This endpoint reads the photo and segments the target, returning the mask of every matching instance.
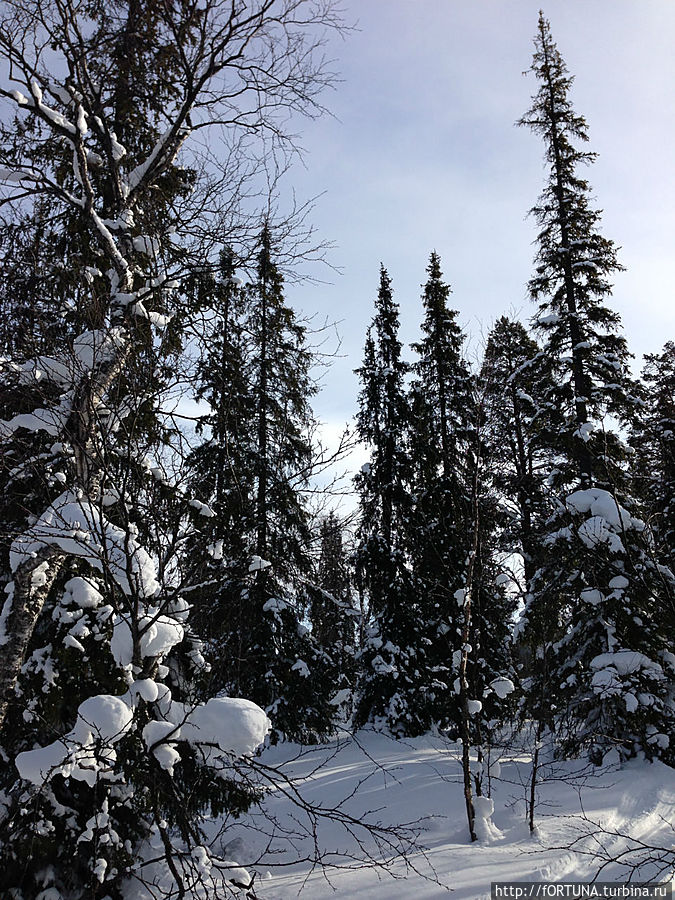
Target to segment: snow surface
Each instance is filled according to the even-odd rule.
[[[261,762],[281,768],[307,800],[325,808],[339,805],[359,823],[379,821],[386,826],[418,821],[420,846],[411,852],[407,863],[399,856],[393,860],[390,873],[361,864],[363,853],[341,825],[320,820],[317,835],[326,862],[339,868],[317,869],[299,858],[313,854],[311,825],[302,837],[303,815],[284,789],[270,795],[265,804],[269,813],[279,824],[269,847],[270,821],[253,812],[221,833],[222,820],[207,823],[214,850],[237,847],[236,862],[257,874],[254,891],[260,900],[289,900],[298,896],[313,900],[348,898],[355,900],[435,900],[450,895],[456,900],[488,900],[491,881],[586,881],[595,876],[603,860],[583,853],[604,846],[611,857],[643,840],[668,848],[673,844],[672,818],[675,807],[675,772],[662,764],[633,760],[621,770],[610,766],[597,770],[575,761],[543,766],[535,836],[531,836],[526,824],[525,799],[530,769],[530,755],[513,749],[490,761],[490,771],[502,775],[491,779],[492,797],[477,803],[477,830],[481,840],[471,845],[465,819],[459,745],[434,737],[395,741],[379,733],[364,731],[353,741],[346,736],[315,749],[286,744],[265,750]],[[628,870],[615,862],[602,871],[602,881],[621,882],[628,880]],[[645,862],[632,877],[634,881],[666,880],[666,875]],[[377,854],[374,840],[358,831],[371,853]],[[602,844],[597,839],[597,824],[608,829]],[[294,835],[284,838],[279,828],[289,827]],[[635,850],[626,861],[638,861],[639,853]],[[131,890],[125,900],[141,900]],[[568,847],[576,839],[576,851]]]

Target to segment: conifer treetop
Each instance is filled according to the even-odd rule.
[[[531,69],[540,84],[530,107],[518,124],[529,128],[542,137],[549,169],[543,191],[531,213],[540,228],[536,238],[535,273],[528,285],[531,297],[540,306],[533,325],[546,339],[544,350],[557,365],[560,397],[555,401],[565,413],[568,451],[575,460],[581,485],[590,487],[599,474],[589,436],[601,429],[601,419],[608,412],[625,421],[632,417],[628,350],[621,328],[620,315],[605,302],[612,292],[611,276],[622,270],[615,244],[600,233],[601,211],[592,206],[590,184],[579,173],[579,168],[596,160],[596,154],[584,148],[589,136],[585,119],[575,112],[570,96],[573,80],[552,38],[549,22],[540,14]]]

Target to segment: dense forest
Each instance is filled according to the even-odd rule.
[[[400,739],[443,734],[462,747],[463,799],[472,840],[488,786],[483,760],[510,734],[526,735],[531,753],[530,791],[534,799],[544,735],[554,740],[556,757],[622,762],[637,758],[675,765],[675,575],[675,343],[647,357],[638,377],[612,298],[612,277],[622,269],[614,242],[606,236],[585,175],[593,160],[586,121],[570,102],[572,78],[541,13],[531,70],[537,88],[519,124],[541,140],[547,176],[530,212],[537,226],[529,323],[501,316],[487,335],[480,363],[469,361],[449,281],[435,250],[420,275],[423,316],[415,344],[402,345],[394,280],[374,259],[374,310],[360,363],[356,434],[370,456],[354,479],[359,513],[344,515],[317,479],[336,460],[320,448],[312,403],[318,389],[311,329],[294,308],[287,275],[303,256],[304,210],[278,213],[269,187],[293,149],[287,114],[319,114],[319,95],[331,78],[321,55],[323,30],[342,27],[331,2],[257,0],[253,3],[44,0],[30,13],[11,0],[3,4],[0,53],[5,65],[0,151],[3,203],[0,221],[0,483],[2,487],[0,574],[6,597],[0,617],[0,865],[5,896],[20,900],[257,896],[249,872],[204,843],[205,815],[239,816],[256,805],[276,776],[255,755],[263,744],[319,745],[343,730],[376,730]],[[157,860],[172,876],[166,890],[153,882]]]

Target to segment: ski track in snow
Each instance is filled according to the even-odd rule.
[[[427,900],[451,896],[457,900],[489,899],[491,881],[586,881],[596,876],[601,862],[568,847],[581,834],[578,850],[603,847],[613,857],[626,848],[628,836],[669,846],[675,845],[675,771],[661,764],[632,761],[624,769],[610,768],[591,770],[580,762],[555,763],[555,778],[541,782],[536,835],[531,837],[525,818],[525,795],[530,769],[528,755],[515,752],[502,754],[501,778],[491,780],[495,809],[490,837],[472,845],[468,836],[462,788],[459,745],[431,737],[399,741],[371,732],[360,732],[355,743],[346,737],[315,749],[284,745],[266,750],[261,760],[268,765],[282,765],[284,772],[299,780],[300,793],[312,803],[330,807],[347,797],[344,808],[356,817],[390,825],[421,820],[420,844],[426,849],[412,854],[413,872],[401,859],[392,865],[391,874],[341,859],[342,868],[322,872],[306,862],[292,862],[304,852],[311,853],[311,840],[296,836],[292,843],[279,837],[260,863],[253,863],[267,845],[257,830],[263,821],[256,814],[228,828],[224,841],[238,840],[243,849],[237,861],[257,871],[256,894],[261,900],[291,900],[299,895],[310,900],[333,897],[367,900]],[[337,825],[323,821],[318,827],[318,840],[323,849],[340,848],[362,856],[355,842]],[[297,812],[283,796],[267,799],[267,808],[286,825]],[[614,863],[601,872],[601,881],[627,882],[628,872]],[[655,875],[648,865],[633,875],[633,880],[646,881]],[[593,822],[599,822],[614,835],[596,835]],[[366,837],[366,845],[373,849],[373,842]]]

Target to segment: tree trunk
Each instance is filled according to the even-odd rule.
[[[470,552],[463,606],[464,621],[463,625],[461,655],[459,676],[461,717],[460,730],[462,745],[462,762],[464,793],[467,819],[472,843],[478,839],[475,830],[475,812],[472,793],[470,758],[471,738],[471,719],[469,707],[467,672],[472,620],[472,593],[476,561],[479,545],[479,509],[478,498],[480,455],[480,448],[478,445],[474,463],[473,484],[472,494],[473,526],[472,547]]]

